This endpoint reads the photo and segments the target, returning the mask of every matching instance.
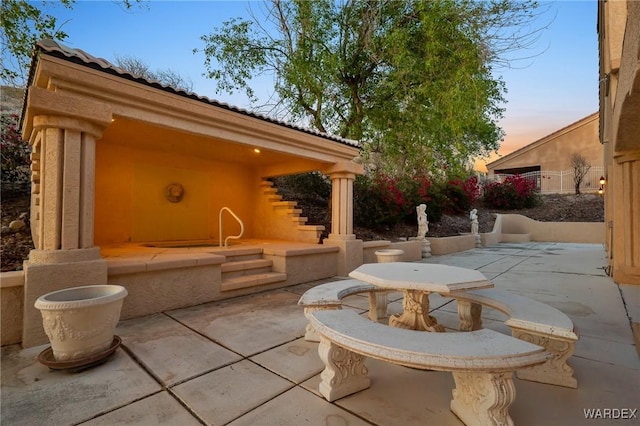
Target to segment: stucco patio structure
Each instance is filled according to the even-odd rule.
[[[315,279],[344,275],[363,262],[362,241],[356,240],[352,224],[352,189],[355,176],[362,173],[357,143],[280,122],[131,75],[78,49],[71,49],[51,41],[38,42],[32,64],[22,121],[23,137],[33,146],[31,227],[36,245],[24,267],[24,315],[22,343],[26,347],[46,342],[39,313],[32,307],[37,296],[62,288],[91,284],[126,283],[130,294],[123,310],[123,318],[137,316]],[[319,245],[322,226],[308,225],[294,202],[282,201],[268,177],[316,170],[329,176],[332,183],[332,228],[328,237]],[[240,244],[218,249],[218,240],[240,233],[240,225],[225,207],[243,221],[244,231]],[[237,263],[225,267],[232,256]]]

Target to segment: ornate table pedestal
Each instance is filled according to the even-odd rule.
[[[438,332],[445,332],[444,326],[438,324],[435,317],[429,315],[429,298],[430,292],[415,290],[404,290],[403,309],[402,314],[390,316],[389,325],[393,327],[423,331]]]

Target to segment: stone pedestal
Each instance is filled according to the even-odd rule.
[[[426,258],[431,257],[431,243],[428,239],[420,237],[413,237],[408,239],[411,241],[421,241],[422,245],[421,251],[422,253],[422,258]]]
[[[330,234],[328,239],[323,240],[323,244],[326,245],[336,246],[339,248],[338,259],[337,275],[346,277],[352,271],[363,264],[363,241],[355,239],[355,235],[340,235]]]
[[[107,262],[100,257],[99,249],[95,247],[90,249],[68,250],[32,250],[28,261],[24,263],[25,278],[24,297],[24,310],[22,344],[24,348],[45,344],[49,341],[44,331],[40,312],[33,306],[40,296],[54,291],[72,287],[91,285],[107,284]]]

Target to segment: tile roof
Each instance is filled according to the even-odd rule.
[[[100,71],[124,78],[143,84],[217,107],[222,108],[255,118],[327,139],[346,145],[356,147],[360,146],[357,141],[323,133],[313,129],[307,128],[290,123],[282,121],[221,102],[163,84],[159,81],[151,80],[132,74],[102,58],[98,58],[80,49],[70,48],[49,38],[36,43],[27,87],[30,86],[39,51],[53,56]]]

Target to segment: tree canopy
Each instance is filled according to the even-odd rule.
[[[232,19],[203,37],[206,75],[216,80],[218,92],[244,91],[261,111],[310,125],[320,131],[362,141],[369,163],[394,174],[455,172],[466,168],[470,159],[496,150],[504,134],[496,122],[502,117],[505,88],[503,81],[492,73],[494,67],[509,65],[508,54],[535,44],[538,32],[529,27],[536,17],[537,3],[532,0],[437,0],[433,1],[347,0],[340,2],[329,0],[269,0],[262,9],[264,18]],[[253,76],[264,73],[273,75],[275,102],[260,104],[251,85]]]
[[[58,22],[54,16],[46,12],[46,7],[62,6],[69,9],[73,8],[75,0],[41,1],[42,2],[23,0],[2,0],[0,7],[0,25],[2,29],[0,36],[0,45],[2,60],[0,74],[0,78],[3,83],[14,87],[22,87],[26,82],[26,76],[34,46],[37,41],[48,38],[55,40],[62,41],[68,36],[63,30],[63,25]],[[142,0],[120,0],[120,4],[126,9],[130,9],[135,4],[142,4]]]

